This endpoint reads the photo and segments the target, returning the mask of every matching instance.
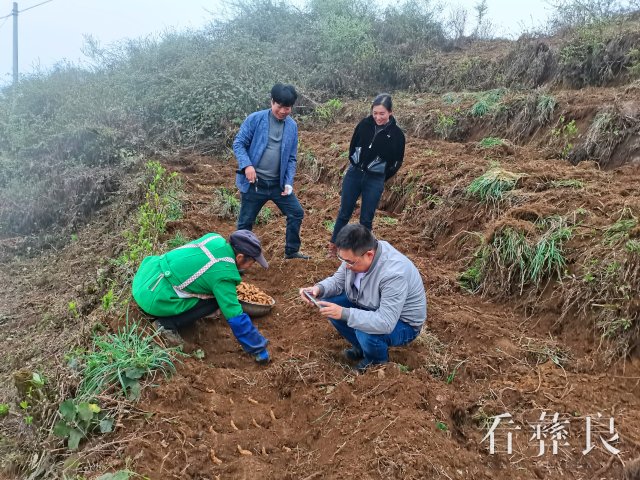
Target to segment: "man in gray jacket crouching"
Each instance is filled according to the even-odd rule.
[[[386,363],[388,359],[388,347],[408,344],[418,336],[427,316],[427,299],[420,274],[414,264],[405,256],[385,241],[378,241],[367,228],[359,224],[349,224],[341,230],[335,242],[338,258],[342,263],[336,273],[312,287],[301,288],[300,295],[308,304],[313,304],[307,295],[320,299],[316,302],[321,315],[328,318],[337,330],[352,346],[344,351],[343,355],[350,361],[358,361],[357,369],[363,372],[369,365]]]

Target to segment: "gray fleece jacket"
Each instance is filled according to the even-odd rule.
[[[320,297],[331,297],[346,293],[348,299],[359,308],[343,308],[341,320],[346,321],[349,327],[371,334],[388,334],[393,331],[398,321],[404,322],[419,330],[427,319],[427,300],[421,277],[415,265],[405,256],[385,241],[378,241],[378,246],[372,264],[362,279],[359,290],[355,290],[353,284],[356,274],[342,264],[333,276],[327,278],[317,284],[320,288]]]

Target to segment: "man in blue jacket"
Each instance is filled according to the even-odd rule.
[[[421,276],[414,264],[405,256],[385,241],[378,241],[366,227],[360,224],[348,224],[340,230],[335,242],[341,265],[334,275],[325,279],[314,286],[301,289],[299,294],[307,303],[311,303],[304,293],[322,299],[317,302],[320,314],[328,318],[336,329],[352,346],[342,353],[349,361],[358,361],[357,369],[362,371],[372,364],[380,364],[388,362],[388,347],[408,344],[418,336],[427,316],[427,300]]]
[[[293,183],[297,165],[298,130],[296,122],[289,116],[297,98],[297,92],[293,86],[278,83],[271,89],[271,108],[253,113],[245,119],[233,143],[233,150],[239,166],[236,177],[236,184],[241,193],[241,206],[237,226],[239,230],[251,230],[258,214],[265,203],[271,199],[286,217],[285,259],[306,259],[310,257],[300,252],[300,230],[304,212],[293,191]]]

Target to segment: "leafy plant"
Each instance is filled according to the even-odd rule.
[[[448,428],[447,424],[441,421],[437,421],[436,423],[436,427],[438,430],[446,432],[448,429]]]
[[[402,364],[397,364],[398,369],[403,373],[409,373],[411,370],[409,366]]]
[[[481,246],[476,251],[472,263],[458,278],[460,285],[466,290],[472,293],[476,293],[479,289],[483,281],[483,277],[485,273],[490,252],[490,248],[487,246]]]
[[[574,119],[565,124],[565,117],[561,115],[555,128],[552,131],[552,135],[560,141],[562,146],[560,154],[562,158],[567,158],[570,152],[573,148],[573,139],[577,136],[578,130]]]
[[[27,400],[22,400],[19,404],[19,406],[22,411],[24,416],[23,418],[26,425],[31,425],[33,422],[33,416],[29,414],[29,410],[31,409],[31,406]]]
[[[158,371],[168,376],[175,370],[173,357],[178,350],[161,348],[154,340],[156,334],[149,336],[139,330],[136,323],[131,323],[115,332],[94,338],[93,350],[84,355],[82,359],[85,366],[82,380],[78,388],[77,398],[82,401],[89,400],[119,386],[122,394],[133,400],[139,398],[141,388],[140,381],[145,375]]]
[[[167,245],[170,249],[174,249],[184,245],[189,242],[189,240],[181,231],[177,231],[174,235],[167,243]]]
[[[434,130],[442,139],[447,139],[451,136],[455,129],[456,124],[456,120],[454,117],[446,115],[441,112],[437,112],[437,120],[435,125]]]
[[[212,209],[216,212],[219,217],[225,219],[233,219],[237,218],[240,211],[240,202],[233,192],[225,187],[220,187],[214,191],[214,193],[211,205]]]
[[[114,419],[106,415],[96,403],[79,402],[75,399],[68,399],[61,403],[58,409],[61,418],[54,426],[53,433],[60,438],[67,439],[67,447],[71,450],[75,450],[78,448],[80,441],[91,433],[99,430],[100,433],[110,433],[113,429]]]
[[[205,356],[205,352],[201,349],[197,349],[192,353],[192,357],[193,357],[200,360],[204,359],[206,355]]]
[[[80,317],[80,314],[78,310],[78,306],[76,302],[74,301],[69,301],[68,304],[68,311],[72,317],[76,319]]]
[[[272,218],[273,216],[273,212],[271,208],[264,206],[260,211],[256,219],[256,224],[265,224],[269,222]]]
[[[323,223],[324,228],[329,232],[332,233],[335,227],[335,221],[329,220],[324,220]]]
[[[128,245],[126,251],[122,254],[117,263],[132,269],[145,257],[157,249],[160,237],[165,231],[167,221],[178,218],[181,208],[177,198],[181,183],[176,172],[169,173],[158,161],[151,161],[145,165],[148,181],[144,204],[139,207],[137,215],[137,223],[133,230],[126,231],[125,236]]]
[[[493,137],[486,137],[481,140],[478,144],[481,148],[490,148],[495,146],[499,146],[504,144],[504,141],[502,139]]]
[[[0,403],[0,417],[3,417],[8,415],[9,411],[9,405],[4,403]]]
[[[322,120],[326,122],[330,122],[334,120],[340,110],[343,106],[342,101],[334,98],[329,100],[323,104],[316,107],[315,112],[316,116]]]
[[[102,307],[104,311],[109,311],[111,308],[113,304],[114,300],[114,291],[112,286],[107,292],[107,293],[102,296],[101,301]]]

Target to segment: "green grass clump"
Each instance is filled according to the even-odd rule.
[[[566,269],[565,244],[572,236],[573,228],[568,226],[564,217],[552,216],[538,221],[535,225],[537,232],[527,233],[517,228],[509,226],[495,232],[491,240],[477,250],[469,267],[459,277],[460,286],[473,293],[478,292],[487,281],[499,285],[502,290],[518,284],[521,292],[525,285],[541,286],[543,280],[556,275],[561,279]]]
[[[137,323],[131,323],[114,333],[109,333],[95,337],[92,351],[83,356],[82,361],[84,365],[83,376],[77,392],[77,399],[87,401],[121,387],[121,393],[131,399],[139,398],[141,388],[140,381],[143,377],[156,371],[168,376],[176,370],[172,358],[177,351],[160,347],[154,340],[155,335],[149,336],[139,329]]]
[[[383,225],[392,226],[394,226],[398,224],[398,219],[392,217],[386,216],[382,216],[379,220]]]
[[[167,245],[170,249],[174,249],[184,245],[189,242],[189,240],[181,231],[177,231],[174,235],[167,243]]]
[[[240,211],[240,201],[234,194],[232,191],[224,187],[220,187],[214,191],[213,197],[211,205],[212,208],[220,218],[227,219],[236,219]]]
[[[629,231],[634,228],[638,225],[637,219],[633,218],[627,219],[621,219],[616,222],[607,228],[604,232],[604,242],[607,246],[615,243],[621,240],[627,239],[629,235]]]
[[[518,180],[522,177],[522,174],[518,174],[507,171],[497,166],[493,166],[486,172],[479,177],[473,180],[466,190],[467,195],[475,198],[484,203],[498,203],[503,199],[506,193],[514,189]]]
[[[633,239],[627,241],[625,247],[628,252],[636,254],[640,254],[640,241],[635,239]]]
[[[538,240],[528,267],[528,272],[529,280],[538,286],[543,278],[548,277],[556,273],[560,279],[566,267],[566,259],[564,255],[563,244],[571,238],[573,231],[562,217],[554,216],[542,220],[538,223],[538,227],[544,230],[543,234]]]
[[[545,94],[543,94],[538,97],[536,108],[537,119],[540,124],[543,125],[547,123],[551,120],[552,116],[557,104],[555,97]]]
[[[478,144],[481,148],[490,148],[495,146],[499,146],[504,144],[504,141],[502,139],[493,137],[486,137],[481,140]]]
[[[494,110],[506,92],[504,89],[493,89],[495,90],[490,90],[481,94],[477,98],[477,102],[471,107],[470,114],[475,117],[481,117]]]

